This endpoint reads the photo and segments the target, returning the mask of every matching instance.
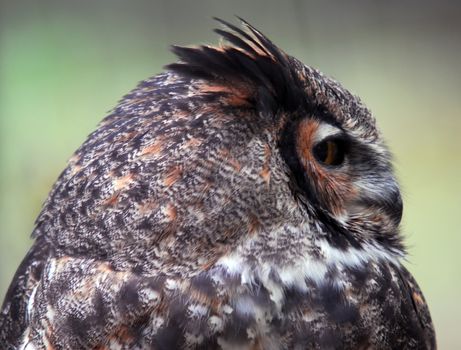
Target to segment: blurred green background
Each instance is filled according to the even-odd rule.
[[[35,219],[50,188],[71,154],[83,141],[109,109],[140,80],[162,71],[162,66],[174,60],[168,49],[169,44],[216,43],[219,39],[210,31],[216,25],[210,17],[217,16],[234,21],[233,14],[244,17],[261,30],[286,51],[340,81],[363,100],[373,111],[396,159],[396,169],[403,189],[405,208],[402,228],[409,248],[408,266],[419,282],[430,305],[441,349],[459,349],[461,344],[459,333],[461,322],[461,216],[461,3],[444,1],[299,1],[175,1],[61,0],[21,1],[0,2],[0,299],[2,299],[15,270],[31,243],[29,236]]]

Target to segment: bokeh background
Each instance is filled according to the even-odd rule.
[[[217,16],[232,20],[234,14],[242,16],[259,28],[288,53],[334,77],[359,96],[373,111],[396,159],[396,169],[403,188],[405,208],[402,228],[409,248],[408,266],[422,287],[431,309],[441,349],[459,349],[461,345],[459,330],[461,323],[461,86],[461,3],[457,1],[392,0],[384,1],[303,1],[299,0],[223,1],[54,0],[4,2],[0,0],[0,300],[2,300],[14,272],[31,243],[29,236],[35,219],[50,188],[72,153],[116,102],[140,80],[162,71],[162,66],[174,60],[167,47],[171,44],[215,43],[219,40],[211,30],[216,25],[210,17]]]

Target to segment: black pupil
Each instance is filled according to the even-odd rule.
[[[340,165],[344,162],[345,156],[345,147],[343,140],[335,139],[327,139],[317,144],[313,149],[313,153],[316,160],[323,164],[327,165],[336,166]]]

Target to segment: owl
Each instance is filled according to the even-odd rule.
[[[45,202],[32,234],[35,242],[18,269],[5,298],[0,317],[0,341],[2,349],[436,349],[435,334],[426,302],[415,280],[402,264],[406,254],[399,230],[403,205],[388,151],[371,113],[357,98],[336,82],[284,52],[259,31],[242,19],[240,27],[218,19],[222,26],[215,30],[224,40],[219,46],[172,47],[179,60],[167,66],[165,72],[144,81],[122,99],[70,159]]]

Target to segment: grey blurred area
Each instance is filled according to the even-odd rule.
[[[231,1],[63,0],[22,1],[0,1],[0,299],[2,299],[18,265],[31,243],[30,235],[35,219],[52,185],[73,152],[106,114],[138,81],[161,72],[163,66],[175,60],[168,47],[172,44],[218,43],[219,39],[211,30],[219,24],[212,20],[213,15],[238,23],[234,15],[240,15],[258,28],[288,53],[332,76],[361,98],[374,113],[396,160],[396,170],[403,189],[405,207],[402,231],[406,238],[409,254],[407,264],[425,292],[435,323],[440,349],[459,349],[461,344],[457,330],[461,322],[461,226],[459,217],[461,199],[461,1],[341,1],[274,1]]]

